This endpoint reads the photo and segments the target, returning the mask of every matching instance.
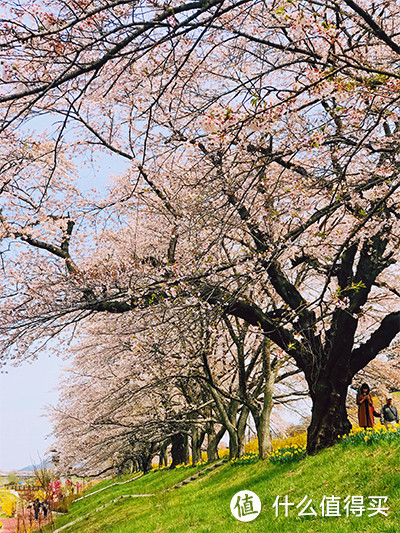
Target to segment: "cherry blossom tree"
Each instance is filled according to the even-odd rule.
[[[182,3],[167,6],[152,2],[70,2],[9,3],[4,7],[0,48],[3,63],[1,103],[3,140],[2,193],[3,278],[1,332],[4,358],[35,353],[54,336],[67,336],[77,324],[101,313],[132,314],[164,304],[192,305],[200,302],[258,328],[271,341],[294,360],[306,377],[313,405],[308,437],[309,454],[335,442],[350,427],[345,408],[347,390],[354,375],[391,344],[399,332],[398,253],[399,230],[398,195],[399,84],[398,5],[392,0],[370,4],[350,1],[247,1]],[[103,152],[125,162],[128,170],[117,174],[107,194],[83,198],[77,177],[85,160],[92,161]],[[40,136],[27,129],[46,113],[55,122]]]
[[[53,421],[56,440],[53,449],[57,451],[58,468],[61,472],[72,471],[93,475],[116,469],[121,470],[129,463],[146,472],[150,469],[154,455],[160,452],[160,443],[182,433],[188,423],[181,419],[188,409],[184,396],[180,392],[174,375],[167,375],[163,370],[165,363],[153,355],[144,353],[137,338],[115,319],[93,324],[81,343],[72,350],[76,353],[73,363],[60,384],[60,399],[58,405],[50,408],[50,415]],[[114,334],[110,334],[109,326],[114,328]]]

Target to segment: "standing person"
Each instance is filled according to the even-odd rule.
[[[397,423],[399,423],[399,414],[397,408],[393,404],[392,398],[387,398],[386,403],[382,408],[380,413],[381,419],[381,423],[385,425],[386,429],[390,425],[394,426]]]
[[[35,520],[38,520],[40,508],[40,503],[39,498],[36,498],[34,501],[33,505],[35,517]]]
[[[374,427],[374,416],[380,416],[374,409],[372,397],[370,393],[370,387],[366,383],[362,384],[358,394],[357,393],[356,402],[358,406],[358,415],[359,425],[365,429],[368,427]]]

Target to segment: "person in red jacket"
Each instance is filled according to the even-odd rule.
[[[358,394],[357,393],[356,402],[358,406],[358,418],[360,427],[366,428],[369,427],[374,427],[374,416],[381,416],[374,409],[372,397],[370,393],[370,388],[367,383],[362,384]]]

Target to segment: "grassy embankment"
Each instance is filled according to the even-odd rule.
[[[267,461],[244,465],[227,463],[204,476],[182,487],[169,492],[162,491],[189,476],[197,469],[184,469],[155,471],[128,484],[108,489],[72,505],[68,514],[57,520],[56,527],[60,527],[112,500],[123,494],[156,494],[150,497],[122,499],[66,529],[62,533],[95,533],[99,532],[116,533],[185,533],[189,532],[206,533],[262,532],[281,533],[324,532],[347,533],[381,532],[396,533],[400,532],[400,434],[392,435],[387,439],[375,434],[365,443],[363,435],[325,450],[313,457],[307,457],[299,461],[278,464]],[[253,521],[245,523],[237,521],[230,513],[230,502],[235,493],[242,490],[251,490],[259,496],[262,502],[261,514]],[[347,517],[342,501],[348,496],[363,496],[366,509],[361,516],[351,515]],[[340,516],[321,516],[322,512],[320,505],[324,496],[341,497]],[[372,516],[370,496],[387,496],[388,517],[381,514]],[[301,509],[296,507],[306,496],[312,499],[312,506],[319,516],[297,516]],[[278,494],[282,502],[287,494],[289,502],[293,503],[286,518],[283,506],[276,518],[273,504]],[[104,482],[92,490],[98,489],[110,482]]]

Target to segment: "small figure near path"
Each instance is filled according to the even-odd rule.
[[[40,498],[36,498],[33,504],[34,512],[35,516],[35,520],[38,520],[39,513],[41,505],[39,499]]]
[[[380,415],[381,419],[381,423],[385,425],[385,427],[392,426],[399,422],[399,414],[397,408],[393,404],[392,398],[387,398],[386,403],[382,408]]]

